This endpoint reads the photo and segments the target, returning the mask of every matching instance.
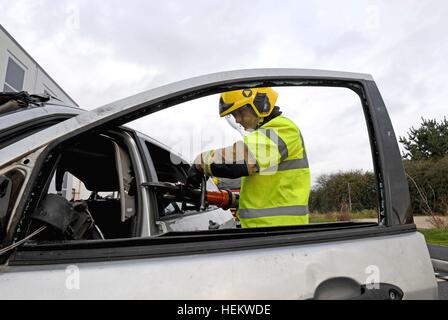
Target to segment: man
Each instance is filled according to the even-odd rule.
[[[233,121],[242,126],[248,132],[243,141],[239,141],[230,147],[206,152],[198,156],[189,172],[190,181],[197,179],[201,175],[221,177],[234,179],[242,177],[238,217],[243,228],[295,225],[309,224],[308,203],[310,188],[310,172],[304,142],[299,129],[292,121],[282,115],[279,107],[275,106],[279,94],[271,88],[255,88],[222,93],[220,101],[220,117],[226,117],[229,122]]]

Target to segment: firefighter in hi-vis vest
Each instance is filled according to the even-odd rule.
[[[309,216],[308,203],[310,191],[310,171],[303,138],[299,129],[294,122],[282,115],[279,107],[275,106],[279,94],[271,88],[253,88],[222,93],[219,106],[220,116],[225,117],[234,128],[239,129],[245,128],[244,141],[237,142],[231,147],[204,152],[197,157],[189,172],[189,179],[195,180],[199,176],[230,178],[234,179],[242,177],[239,204],[237,215],[243,228],[295,225],[309,224]]]

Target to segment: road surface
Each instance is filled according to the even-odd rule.
[[[448,272],[437,272],[436,275],[438,283],[439,291],[439,299],[442,300],[448,300]],[[448,261],[448,247],[432,245],[428,245],[428,247],[431,258],[444,261]]]

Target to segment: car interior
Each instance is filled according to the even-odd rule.
[[[46,230],[33,237],[34,241],[42,242],[50,241],[115,239],[131,238],[138,236],[136,229],[138,210],[136,180],[130,155],[125,143],[119,134],[95,134],[78,139],[73,143],[63,148],[57,158],[51,179],[55,187],[52,191],[48,182],[46,191],[32,216],[26,233],[30,234],[43,225],[47,226]],[[146,140],[145,144],[151,157],[157,177],[157,182],[176,184],[186,182],[189,165],[180,159],[172,160],[175,155],[153,143]],[[158,218],[170,217],[195,209],[183,203],[164,198],[157,193]],[[72,195],[70,201],[67,196],[63,197],[63,185],[68,173],[79,180],[79,185],[83,185],[89,195]],[[66,220],[61,219],[65,216]]]
[[[187,179],[187,173],[189,166],[188,164],[182,162],[181,159],[176,159],[178,164],[174,164],[171,157],[177,157],[158,146],[147,141],[145,144],[151,156],[157,176],[158,182],[177,183],[185,183]],[[176,214],[180,214],[184,212],[186,208],[182,208],[182,203],[166,199],[158,195],[158,210],[160,218]]]
[[[92,135],[79,140],[63,149],[59,156],[54,169],[53,179],[55,179],[56,194],[47,191],[46,195],[40,203],[31,220],[30,230],[34,230],[43,223],[51,227],[32,239],[41,241],[50,240],[73,240],[129,238],[135,236],[133,230],[136,223],[137,209],[137,201],[134,169],[125,145],[117,136],[99,135]],[[77,178],[90,192],[90,197],[69,200],[62,197],[63,180],[67,173]],[[68,220],[60,221],[57,216],[61,217],[61,210]]]

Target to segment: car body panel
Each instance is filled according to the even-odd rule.
[[[404,299],[437,299],[437,287],[428,254],[420,254],[425,251],[423,238],[421,234],[414,232],[401,235],[356,240],[315,244],[213,253],[108,262],[51,265],[47,266],[14,266],[4,268],[0,278],[0,299],[96,299],[228,299],[232,300],[247,299],[269,300],[278,299],[312,299],[316,288],[326,280],[336,277],[346,277],[364,285],[372,280],[394,284],[405,292]],[[75,269],[80,288],[71,285]]]
[[[49,105],[44,106],[20,109],[16,111],[0,115],[0,150],[3,150],[6,146],[11,145],[35,133],[80,114],[83,111],[77,108],[61,106]]]
[[[54,117],[59,116],[76,116],[85,111],[81,109],[72,107],[53,105],[46,105],[42,107],[37,107],[25,109],[20,109],[17,111],[6,114],[0,115],[0,137],[2,132],[10,130],[17,126],[23,126],[24,124],[31,123],[37,120],[42,119],[48,118],[50,115]]]
[[[166,232],[178,232],[187,230],[194,231],[207,230],[214,226],[222,228],[234,228],[236,225],[232,215],[229,211],[220,209],[213,209],[205,212],[199,213],[184,214],[172,217],[167,218],[159,221],[159,223],[163,222]]]

